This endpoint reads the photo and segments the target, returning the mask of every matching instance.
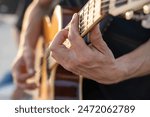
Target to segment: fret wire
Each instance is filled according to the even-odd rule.
[[[127,1],[125,0],[120,0],[122,1],[118,1],[110,3],[103,5],[102,5],[101,9],[107,7],[112,4],[117,3],[115,4],[121,3]],[[107,0],[104,2],[109,1],[111,0]],[[84,9],[84,11],[86,10],[88,9]],[[81,8],[81,10],[82,10],[82,9]]]
[[[91,1],[86,4],[81,10],[81,12],[84,12],[78,15],[81,16],[82,16],[81,21],[79,26],[81,35],[86,29],[89,25],[88,24],[88,20],[86,20],[86,23],[85,20],[86,19],[88,18],[89,14],[89,12],[92,8],[93,11],[93,16],[96,12],[94,14],[94,11],[98,11],[95,9],[99,9],[95,7],[91,7],[93,6],[97,6],[95,4],[95,0],[92,1],[91,3]],[[109,8],[109,5],[116,3],[116,4],[119,3],[125,2],[127,0],[123,0],[119,1],[120,0],[116,1],[115,1],[111,3],[109,3],[102,5],[101,9],[103,13],[107,13],[109,10],[110,9],[112,8]],[[102,0],[101,3],[101,4],[107,2],[111,0]],[[86,14],[86,18],[83,17],[85,17],[84,14]],[[108,6],[108,9],[104,9],[105,8],[107,8]],[[102,10],[103,8],[104,10]],[[93,17],[92,19],[94,19]]]
[[[117,0],[119,1],[114,1],[114,3],[117,2],[125,2],[127,0]],[[102,0],[101,3],[102,3],[110,1],[111,0]]]
[[[87,18],[81,18],[82,20],[82,22],[80,22],[80,24],[86,22],[82,19],[86,19]],[[95,13],[93,15],[97,13],[95,11]],[[99,9],[97,8],[98,9],[93,9],[95,10]],[[88,16],[87,14],[86,16]],[[87,12],[86,11],[86,13],[87,13]],[[84,15],[84,17],[85,17],[85,16]]]
[[[125,2],[127,0],[121,0],[123,1],[118,1],[106,4],[101,7],[105,7],[113,4],[116,3],[116,4]]]
[[[105,7],[101,7],[101,9],[107,8],[109,6],[107,5],[103,6]],[[89,11],[85,11],[84,14],[88,12]],[[119,1],[115,3],[120,3],[120,1]],[[121,2],[123,2],[122,0]],[[107,0],[107,1],[108,1],[109,0]],[[126,0],[124,0],[124,1],[125,1]],[[111,8],[110,7],[110,9],[111,9]],[[108,10],[107,9],[107,11],[108,11]]]
[[[98,17],[94,17],[93,20],[89,20],[88,24],[86,25],[84,22],[81,26],[80,24],[80,29],[83,30],[85,30],[82,28],[86,27],[90,27],[93,22],[98,19]]]
[[[86,27],[90,27],[91,25],[92,23],[93,25],[93,20],[91,20],[88,25],[83,24],[83,25],[80,26],[80,29],[83,30],[85,26]],[[99,18],[94,18],[94,20],[97,20]]]
[[[102,8],[106,6],[108,6],[115,3],[117,4],[120,3],[127,1],[125,0],[117,0],[119,1],[114,1],[114,2],[103,5]],[[101,4],[107,2],[111,0],[105,0],[101,2]],[[84,9],[84,6],[83,9],[85,10],[87,9]],[[87,6],[86,4],[85,6]],[[94,3],[94,0],[93,1]]]
[[[109,1],[111,0],[101,0],[101,3],[104,3]]]
[[[92,14],[97,14],[97,12],[96,12],[98,8],[93,10],[95,12]],[[83,21],[79,23],[85,22],[81,19],[86,19],[84,18],[79,19]],[[88,15],[87,13],[86,16]],[[84,17],[85,17],[85,16],[84,15]]]

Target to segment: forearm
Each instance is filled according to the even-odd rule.
[[[34,0],[30,6],[28,8],[25,14],[25,15],[23,23],[23,27],[21,33],[21,41],[20,45],[21,47],[30,48],[34,50],[35,47],[41,33],[42,27],[42,20],[44,16],[45,15],[47,14],[49,10],[50,4],[46,4],[42,3],[39,2],[43,0]],[[48,1],[50,0],[46,0]]]
[[[124,71],[123,76],[125,80],[128,79],[142,76],[150,74],[150,40],[147,41],[147,42],[132,52],[121,57],[117,59],[117,64],[120,65],[120,69],[124,69],[121,71]]]

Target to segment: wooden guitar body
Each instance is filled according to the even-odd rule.
[[[40,84],[40,89],[38,90],[38,94],[36,94],[35,99],[78,99],[81,97],[80,92],[80,85],[79,76],[75,75],[72,73],[66,70],[55,62],[50,56],[48,60],[45,54],[44,53],[42,59],[41,64],[41,69]],[[59,31],[68,24],[72,17],[72,15],[78,10],[73,10],[66,8],[62,8],[58,5],[57,5],[54,10],[53,14],[51,18],[48,16],[45,17],[43,22],[43,26],[44,32],[43,30],[44,45],[43,49],[45,52],[45,50],[53,39],[57,32]],[[37,48],[41,48],[41,44],[39,44]]]

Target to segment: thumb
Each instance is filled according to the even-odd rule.
[[[97,50],[104,54],[107,48],[107,44],[105,42],[102,37],[102,35],[99,28],[99,25],[96,25],[91,31],[89,34],[89,37],[92,44]]]

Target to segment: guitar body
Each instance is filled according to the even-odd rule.
[[[81,90],[81,84],[78,76],[66,70],[55,62],[50,56],[47,62],[47,58],[45,54],[42,55],[44,56],[35,58],[42,58],[40,63],[41,67],[40,65],[41,70],[40,71],[40,75],[37,75],[37,77],[40,77],[40,87],[34,96],[34,99],[80,99],[81,97],[81,93],[80,88]],[[38,52],[41,52],[41,48],[43,49],[43,53],[45,50],[45,49],[53,39],[57,32],[59,31],[68,24],[72,17],[72,15],[78,10],[67,9],[69,8],[63,8],[58,5],[57,5],[54,10],[53,14],[51,18],[48,16],[45,17],[43,23],[43,36],[44,42],[40,41],[38,45],[37,44],[37,56],[39,56],[39,54]],[[40,43],[43,43],[44,46],[40,46],[43,45]],[[39,71],[39,70],[40,69],[36,70]]]

